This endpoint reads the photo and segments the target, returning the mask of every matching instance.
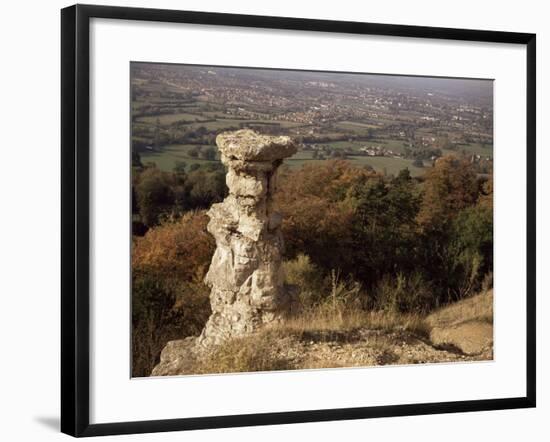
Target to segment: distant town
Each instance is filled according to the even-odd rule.
[[[291,135],[301,146],[297,154],[286,162],[291,167],[317,163],[330,159],[345,159],[358,166],[371,168],[385,174],[395,174],[407,167],[413,176],[419,176],[441,156],[451,153],[467,157],[477,168],[480,174],[491,174],[493,158],[493,104],[492,81],[379,75],[214,67],[141,63],[131,63],[132,133],[132,150],[142,163],[153,163],[162,170],[168,170],[219,161],[215,141],[216,135],[222,131],[251,128],[263,133]]]

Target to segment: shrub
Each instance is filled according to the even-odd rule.
[[[150,227],[156,225],[161,221],[161,217],[171,212],[176,201],[176,188],[179,184],[183,184],[174,179],[174,175],[170,173],[161,171],[155,167],[148,167],[141,173],[135,185],[136,200],[142,222]]]
[[[132,295],[132,376],[137,377],[149,376],[153,368],[159,361],[160,352],[166,343],[170,340],[200,333],[210,314],[208,291],[202,284],[188,284],[172,281],[168,282],[160,281],[153,275],[141,274],[133,278]]]
[[[322,297],[325,286],[322,274],[319,268],[311,262],[309,256],[300,253],[295,259],[283,262],[283,266],[285,274],[285,282],[296,287],[297,287],[300,304],[303,309],[307,309],[318,303]]]
[[[432,295],[437,305],[445,304],[459,300],[480,290],[484,279],[491,274],[493,267],[493,232],[492,209],[482,204],[466,208],[458,213],[445,227],[441,227],[438,231],[424,232],[419,238],[419,242],[422,246],[418,255],[417,268],[430,283],[433,291]]]
[[[438,305],[438,300],[434,295],[432,287],[426,282],[421,274],[417,272],[409,276],[399,273],[395,276],[385,275],[379,282],[375,292],[375,305],[378,309],[394,313],[411,312],[419,314],[423,314],[430,310]]]
[[[334,315],[342,316],[345,310],[353,307],[358,308],[360,307],[360,302],[361,284],[353,280],[353,279],[350,275],[345,279],[342,278],[339,270],[335,270],[333,269],[327,277],[329,284],[330,290],[325,298],[321,300],[320,306],[321,310],[325,310]]]
[[[442,255],[444,266],[444,270],[442,284],[446,284],[448,288],[448,302],[459,300],[479,290],[484,277],[487,273],[492,272],[493,264],[493,227],[492,208],[481,204],[461,210],[450,225],[448,244]]]

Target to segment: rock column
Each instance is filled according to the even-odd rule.
[[[211,300],[212,314],[198,340],[198,344],[203,347],[220,343],[225,339],[253,332],[263,325],[278,320],[288,311],[289,297],[285,291],[282,267],[283,240],[280,228],[282,217],[274,210],[272,197],[276,189],[277,171],[284,158],[292,156],[298,149],[289,137],[260,135],[250,129],[220,134],[216,140],[223,164],[229,168],[225,179],[230,192],[222,203],[214,204],[208,212],[210,219],[208,230],[216,239],[216,250],[204,282],[211,288]]]

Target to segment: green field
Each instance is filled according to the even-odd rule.
[[[487,144],[485,148],[481,144],[477,143],[470,143],[472,144],[462,145],[459,146],[459,150],[463,149],[469,152],[470,152],[484,156],[488,156],[492,157],[493,155],[493,149],[491,144]]]
[[[189,156],[188,151],[196,146],[194,145],[170,145],[164,147],[162,152],[141,152],[140,154],[142,163],[152,162],[160,169],[166,171],[172,171],[178,161],[184,161],[187,165],[196,164],[204,164],[211,163],[213,160],[206,160],[198,158],[193,158]],[[347,159],[350,163],[359,167],[369,165],[374,168],[377,172],[396,175],[401,169],[408,168],[413,176],[418,176],[423,174],[425,169],[412,166],[412,161],[407,159],[383,157],[349,156]],[[292,168],[298,168],[305,164],[320,165],[324,164],[326,160],[318,160],[312,158],[313,152],[309,151],[300,150],[293,156],[285,160],[285,164]]]
[[[346,121],[336,123],[336,127],[339,129],[350,133],[351,134],[366,136],[371,128],[377,127],[372,125],[362,123]]]
[[[384,173],[384,171],[388,174],[396,175],[403,169],[408,168],[412,176],[418,176],[423,175],[426,169],[412,166],[412,161],[407,159],[383,157],[350,156],[345,160],[356,166],[361,167],[368,165],[374,168],[377,172]],[[312,165],[322,165],[328,160],[316,160],[311,157],[312,153],[310,152],[299,151],[295,156],[285,160],[284,164],[285,164],[292,168],[298,168],[305,164]]]
[[[357,150],[361,147],[366,145],[366,143],[365,142],[357,141],[335,141],[331,142],[319,143],[319,146],[327,146],[331,148],[332,149],[350,149]]]
[[[368,146],[371,147],[380,146],[386,149],[392,150],[398,153],[403,153],[404,149],[406,146],[404,140],[390,139],[375,139],[371,141],[340,141],[321,143],[319,144],[324,146],[328,146],[334,149],[349,149],[358,150],[362,147]]]
[[[305,164],[315,164],[319,163],[322,164],[322,160],[312,159],[313,152],[310,151],[299,150],[296,154],[291,157],[284,160],[284,163],[292,168],[298,168]]]
[[[150,162],[154,163],[160,169],[166,171],[172,171],[178,161],[184,161],[187,165],[196,164],[204,164],[220,160],[207,160],[199,158],[193,158],[188,155],[188,151],[192,148],[197,147],[194,145],[171,145],[163,147],[163,152],[140,152],[141,160],[143,164]],[[207,147],[204,145],[203,149]]]
[[[493,152],[492,145],[486,145],[489,147],[483,147],[481,144],[475,143],[469,144],[461,145],[457,146],[456,150],[447,149],[443,149],[443,155],[455,154],[455,155],[460,153],[463,151],[469,152],[474,154],[478,154],[484,157],[493,157]]]
[[[158,118],[161,126],[168,126],[176,122],[181,121],[188,123],[191,129],[196,129],[203,125],[208,131],[216,131],[238,127],[242,125],[277,125],[283,128],[293,128],[301,125],[300,123],[283,121],[263,120],[258,120],[231,118],[217,119],[213,121],[209,121],[203,116],[191,113],[176,113],[174,114],[167,114],[156,116],[151,116],[139,117],[137,120],[138,123],[149,124],[156,124]]]
[[[426,169],[422,168],[414,167],[411,160],[399,158],[382,157],[351,156],[347,158],[355,164],[361,166],[366,165],[370,165],[378,172],[384,173],[384,171],[388,174],[396,175],[403,169],[408,168],[412,176],[418,176],[423,175]]]
[[[169,125],[178,121],[193,122],[198,121],[202,121],[205,119],[197,115],[190,113],[176,113],[174,114],[166,114],[155,116],[148,116],[140,117],[136,120],[139,122],[151,124],[156,124],[157,117],[161,125]]]
[[[425,173],[426,168],[420,168],[412,166],[412,160],[398,158],[384,157],[349,156],[348,156],[347,161],[354,165],[361,167],[368,165],[374,168],[377,172],[391,174],[395,175],[404,168],[408,168],[412,176],[419,176]],[[318,160],[312,158],[313,152],[309,151],[300,151],[292,157],[285,160],[285,164],[293,168],[298,168],[305,164],[318,165],[324,164],[326,160]]]

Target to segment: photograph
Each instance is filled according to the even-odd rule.
[[[414,76],[371,73],[269,69],[258,67],[192,65],[134,61],[130,63],[131,177],[131,377],[177,376],[445,363],[471,363],[493,360],[493,288],[493,79]]]

